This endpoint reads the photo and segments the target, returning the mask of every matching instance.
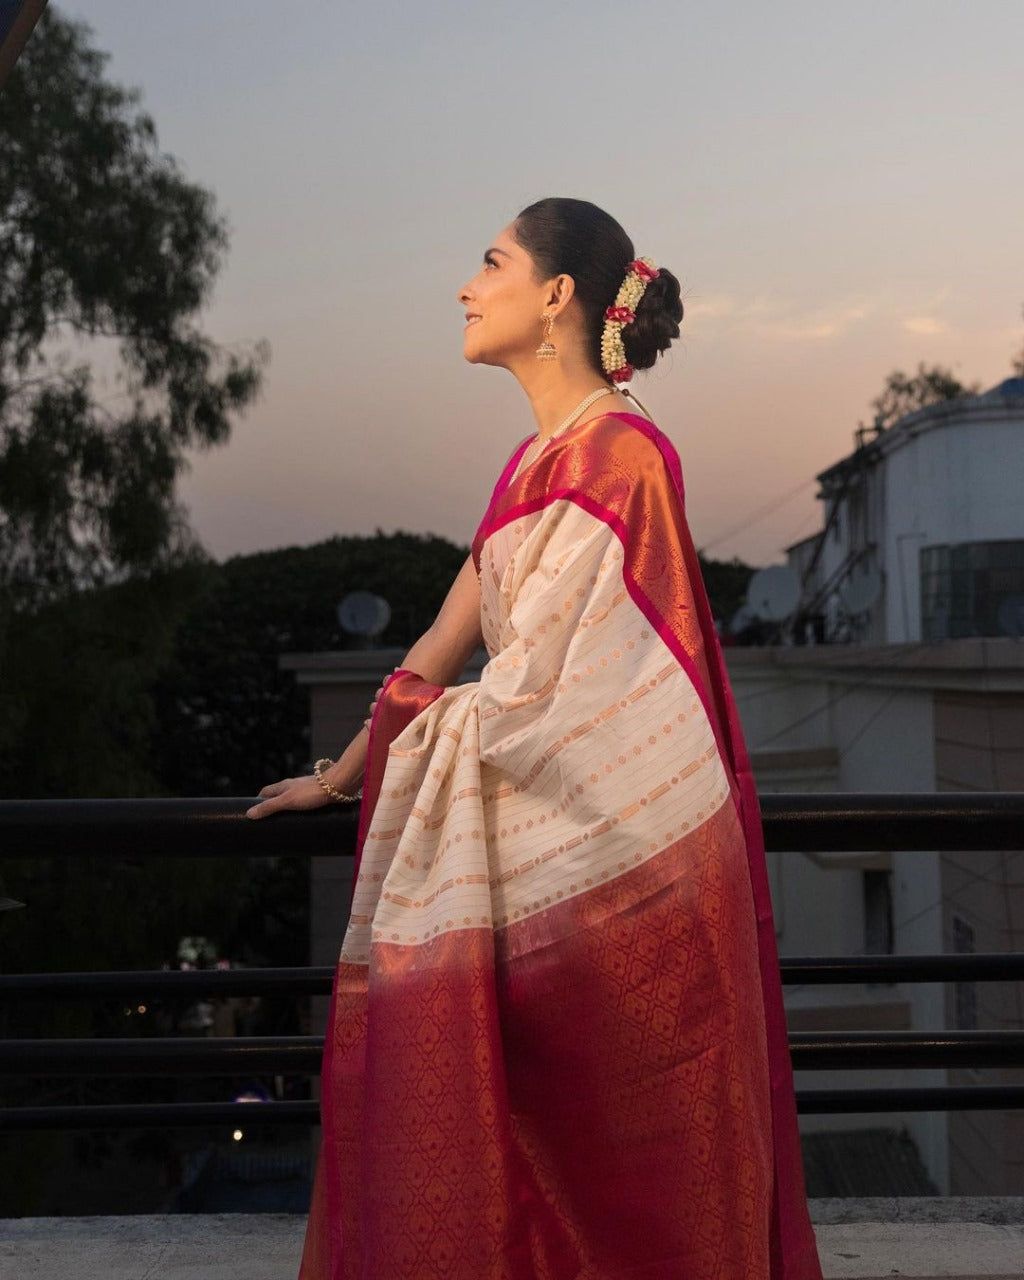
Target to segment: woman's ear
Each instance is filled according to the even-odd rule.
[[[555,317],[562,312],[572,299],[575,292],[575,283],[572,276],[562,273],[551,280],[545,308]]]

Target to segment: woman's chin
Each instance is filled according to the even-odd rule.
[[[476,364],[488,364],[493,363],[486,350],[482,345],[467,338],[464,342],[464,347],[463,351],[465,360],[469,363]]]

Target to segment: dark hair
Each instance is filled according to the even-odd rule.
[[[612,305],[626,274],[627,265],[636,257],[632,242],[618,222],[591,202],[570,198],[545,198],[523,209],[513,225],[514,236],[533,259],[539,279],[547,279],[563,273],[572,276],[581,306],[595,366],[601,368],[600,351],[605,309]],[[635,369],[648,369],[678,335],[683,313],[679,282],[672,273],[659,265],[659,277],[649,283],[636,310],[636,320],[623,329],[622,338],[627,360]]]

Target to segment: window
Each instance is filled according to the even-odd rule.
[[[981,636],[1024,635],[1024,539],[927,546],[920,551],[921,607],[922,633],[925,640]]]
[[[864,951],[868,954],[893,954],[893,935],[891,871],[887,870],[866,869],[862,872],[864,908]]]

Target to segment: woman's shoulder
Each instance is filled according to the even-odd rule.
[[[578,445],[589,454],[595,470],[609,467],[632,476],[638,482],[644,478],[663,477],[666,471],[681,492],[682,488],[681,464],[675,447],[654,422],[638,414],[617,412],[609,412],[590,420],[576,438]]]

